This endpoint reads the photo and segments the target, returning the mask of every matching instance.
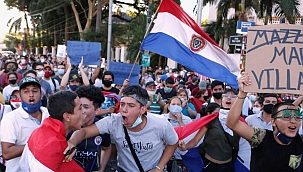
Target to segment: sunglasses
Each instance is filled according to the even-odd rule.
[[[278,114],[279,112],[283,112],[282,116],[276,116],[272,117],[275,119],[279,119],[279,118],[285,121],[291,121],[292,117],[293,118],[298,122],[301,122],[303,117],[303,115],[301,111],[300,112],[300,108],[296,109],[289,109],[288,108],[280,110],[273,114],[274,115]],[[292,110],[295,113],[293,114],[292,115]]]

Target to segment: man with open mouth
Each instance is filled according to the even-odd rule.
[[[153,114],[146,113],[146,106],[149,97],[147,91],[138,86],[130,86],[123,89],[120,107],[120,114],[113,114],[98,121],[96,123],[82,129],[74,132],[69,141],[70,147],[78,144],[84,139],[92,137],[101,134],[107,133],[111,135],[113,140],[115,141],[118,152],[118,159],[119,172],[122,171],[154,171],[152,172],[162,171],[177,147],[178,137],[169,121],[161,116]],[[72,158],[73,154],[70,156],[65,157],[67,161]],[[136,163],[136,156],[138,160]]]

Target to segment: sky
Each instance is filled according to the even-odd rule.
[[[0,0],[0,14],[1,18],[0,27],[0,42],[2,42],[2,40],[5,34],[8,33],[9,29],[9,27],[7,27],[7,22],[13,17],[17,18],[16,19],[21,16],[22,16],[22,14],[20,11],[19,13],[17,9],[8,10],[8,9],[3,0]]]

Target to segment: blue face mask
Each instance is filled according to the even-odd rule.
[[[170,93],[172,90],[172,88],[165,87],[165,89],[164,87],[165,92]]]
[[[60,75],[64,75],[65,72],[64,69],[58,69],[58,74]]]
[[[284,144],[288,144],[295,138],[288,137],[280,132],[279,130],[276,134],[276,137]]]
[[[254,102],[255,100],[256,102],[256,96],[254,95],[250,95],[249,99],[250,97],[250,101]]]
[[[76,91],[76,89],[80,86],[78,85],[69,85],[69,87],[72,91]]]
[[[135,128],[136,127],[143,122],[141,116],[141,114],[136,120],[131,127],[128,128]]]
[[[23,109],[28,113],[32,113],[37,112],[40,108],[42,104],[42,102],[40,99],[37,103],[33,104],[29,104],[23,101],[21,103]]]

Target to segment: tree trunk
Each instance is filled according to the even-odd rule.
[[[65,18],[65,30],[64,41],[66,46],[67,44],[67,40],[69,40],[69,36],[68,21],[68,17],[69,17],[67,8],[68,7],[64,6]]]
[[[87,31],[91,26],[93,14],[93,6],[94,4],[89,0],[88,1],[88,7],[89,5],[88,14],[87,21],[85,26],[84,31]]]
[[[96,32],[101,32],[101,28],[102,14],[102,8],[100,0],[98,0],[97,10],[96,23]]]
[[[76,21],[78,29],[80,36],[80,40],[83,40],[82,35],[83,31],[80,20],[78,11],[77,10],[73,1],[74,0],[71,0],[70,3],[75,16]],[[67,42],[67,40],[64,41]]]

